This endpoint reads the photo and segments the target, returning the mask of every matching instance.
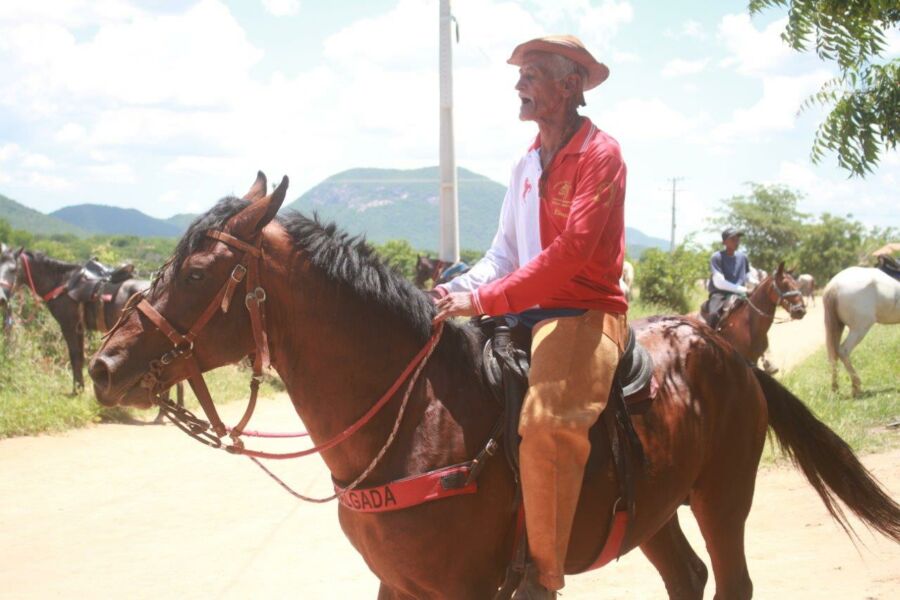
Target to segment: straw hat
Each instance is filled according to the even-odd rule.
[[[552,35],[535,39],[521,44],[516,47],[507,62],[512,65],[519,66],[523,64],[525,55],[530,52],[546,52],[561,55],[573,61],[586,69],[587,75],[583,83],[583,91],[590,90],[604,82],[609,77],[609,70],[606,65],[597,61],[587,50],[577,37],[570,35]]]

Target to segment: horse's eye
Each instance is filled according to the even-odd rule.
[[[198,271],[191,271],[193,272],[189,273],[188,278],[193,281],[199,281],[203,279],[204,277],[202,272]]]

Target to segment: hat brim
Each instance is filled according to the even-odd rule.
[[[515,48],[507,63],[516,66],[521,66],[524,62],[526,54],[530,52],[543,52],[562,55],[578,64],[587,70],[587,76],[584,81],[582,90],[586,91],[595,88],[604,82],[609,77],[609,68],[604,64],[596,61],[590,53],[583,48],[568,44],[537,39],[521,44]]]

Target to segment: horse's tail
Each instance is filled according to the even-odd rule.
[[[850,536],[852,529],[842,507],[836,503],[836,497],[865,523],[893,540],[900,542],[900,506],[880,486],[873,476],[860,462],[846,442],[813,415],[803,402],[777,381],[760,369],[753,369],[766,398],[770,425],[781,448],[802,471],[822,500],[831,515]]]
[[[832,363],[838,359],[838,350],[845,324],[839,318],[837,308],[837,287],[829,285],[826,288],[822,298],[824,306],[824,316],[826,335],[826,345],[829,358]]]

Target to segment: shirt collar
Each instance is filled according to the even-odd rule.
[[[579,154],[583,152],[587,145],[586,141],[595,128],[591,120],[587,117],[583,116],[581,125],[578,130],[564,147],[559,152],[560,155],[573,154]],[[540,134],[538,133],[528,152],[539,149],[541,145]]]

